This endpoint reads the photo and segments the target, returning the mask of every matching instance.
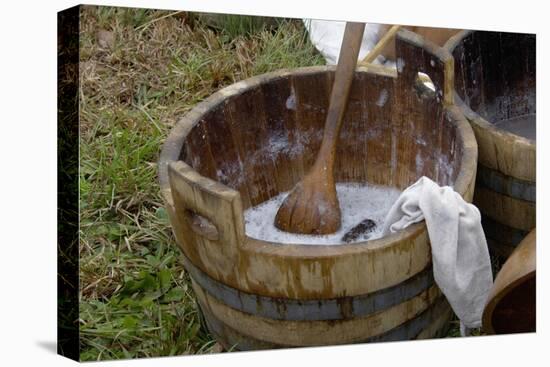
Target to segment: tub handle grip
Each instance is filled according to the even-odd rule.
[[[399,98],[405,101],[411,97],[413,92],[416,95],[419,72],[428,75],[435,88],[435,96],[439,103],[448,106],[454,104],[454,60],[449,51],[443,48],[415,33],[402,28],[397,32],[396,41],[396,63],[398,76],[397,81],[398,90],[400,94]],[[431,98],[427,98],[428,103],[432,103]]]
[[[206,243],[215,244],[220,247],[237,249],[244,238],[244,226],[242,204],[239,192],[207,177],[201,175],[183,161],[175,161],[168,164],[168,173],[173,206],[181,233],[175,236],[183,239],[185,246],[195,246]]]
[[[185,216],[186,220],[193,232],[212,241],[219,241],[219,232],[216,226],[207,218],[189,209],[184,209]]]

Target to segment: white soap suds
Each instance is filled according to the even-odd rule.
[[[246,234],[250,237],[271,242],[292,244],[327,245],[342,244],[341,237],[362,221],[368,218],[374,221],[377,225],[374,231],[359,237],[353,242],[358,242],[380,238],[384,219],[390,208],[400,195],[401,191],[392,187],[351,183],[338,183],[336,187],[342,215],[342,224],[340,230],[333,234],[320,236],[302,235],[285,232],[278,229],[274,226],[274,218],[280,206],[289,192],[282,193],[265,202],[246,210],[244,214]]]
[[[222,183],[226,185],[230,185],[236,187],[244,183],[244,174],[243,176],[244,168],[242,163],[239,159],[237,162],[222,162],[216,172],[217,180]]]
[[[433,82],[430,77],[426,73],[420,72],[418,72],[418,78],[426,88],[430,89],[433,92],[437,91]]]
[[[294,131],[292,137],[288,131],[281,131],[272,133],[268,138],[264,139],[261,148],[247,154],[244,158],[239,156],[237,160],[229,160],[219,163],[216,172],[217,179],[224,184],[236,188],[245,183],[246,171],[259,169],[264,165],[266,161],[276,162],[280,159],[293,159],[300,158],[306,150],[310,149],[309,146],[319,144],[322,139],[323,130],[312,128],[305,130]],[[192,157],[192,167],[197,168],[201,163],[199,154]],[[257,190],[254,185],[253,190]]]
[[[405,61],[401,58],[398,58],[396,62],[396,67],[398,72],[400,73],[402,72],[405,65]]]
[[[428,144],[424,138],[420,135],[416,135],[415,137],[415,141],[417,145],[422,146],[427,146]]]
[[[416,164],[416,172],[418,177],[420,177],[422,174],[424,167],[424,160],[421,154],[421,152],[419,149],[416,154],[415,160]]]
[[[395,178],[395,174],[397,167],[397,139],[394,134],[393,136],[392,134],[391,145],[391,176]]]
[[[378,98],[376,105],[380,107],[383,107],[387,101],[388,97],[388,92],[386,89],[382,89]]]
[[[454,166],[447,155],[443,154],[439,154],[441,155],[438,155],[438,165],[440,173],[444,174],[448,177],[452,177],[454,173]]]
[[[291,93],[287,99],[285,104],[287,109],[292,110],[296,110],[296,98],[295,94],[294,87],[291,88]]]

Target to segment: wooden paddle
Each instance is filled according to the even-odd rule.
[[[365,24],[349,22],[346,25],[330,99],[328,113],[326,118],[323,139],[315,163],[303,179],[292,190],[279,209],[275,219],[275,226],[280,229],[289,232],[305,234],[327,234],[336,232],[341,227],[341,213],[337,196],[334,178],[334,165],[337,141],[342,123],[362,41]]]

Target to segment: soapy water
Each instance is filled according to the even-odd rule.
[[[371,232],[363,234],[355,239],[352,243],[380,238],[382,234],[382,228],[385,216],[402,191],[392,187],[353,183],[337,183],[336,188],[341,210],[342,220],[341,228],[337,232],[327,235],[308,235],[296,234],[282,231],[275,227],[274,222],[277,211],[289,192],[282,193],[254,207],[247,209],[244,214],[246,234],[250,237],[261,240],[278,243],[291,244],[326,245],[332,245],[343,244],[342,237],[352,228],[367,218],[373,220],[376,224],[376,228]]]

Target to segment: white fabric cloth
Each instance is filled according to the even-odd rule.
[[[329,65],[337,64],[344,33],[345,26],[346,22],[306,19],[303,22],[307,30],[312,43],[323,56]],[[358,61],[362,60],[377,43],[382,36],[380,24],[367,23],[364,30],[363,39],[358,57]],[[375,63],[384,63],[385,59],[380,55],[375,59]]]
[[[383,227],[384,235],[398,231],[425,219],[431,244],[434,280],[448,300],[455,313],[461,321],[461,330],[480,327],[483,310],[493,282],[492,272],[486,239],[481,224],[480,212],[475,206],[464,201],[462,197],[449,186],[442,187],[427,177],[421,177],[418,181],[406,189],[394,204],[387,215]]]

